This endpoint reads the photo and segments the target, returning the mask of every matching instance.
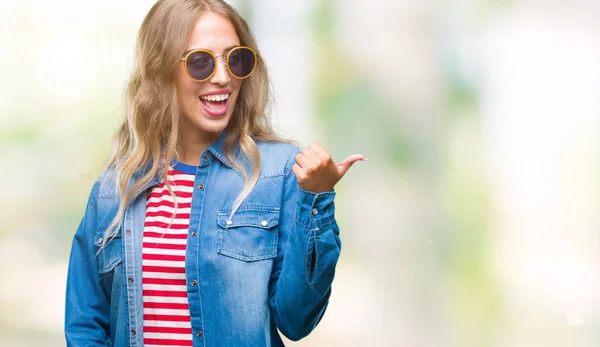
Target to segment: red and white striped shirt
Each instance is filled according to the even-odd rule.
[[[195,175],[182,172],[178,167],[187,165],[179,163],[168,171],[168,180],[176,197],[178,205],[177,211],[174,202],[164,182],[154,187],[148,198],[144,228],[142,256],[143,324],[143,334],[145,347],[170,346],[192,346],[192,332],[186,286],[185,261],[186,245]],[[176,211],[175,219],[171,218]]]

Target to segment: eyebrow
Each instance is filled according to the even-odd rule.
[[[191,52],[195,50],[202,49],[202,50],[206,50],[210,51],[210,50],[203,48],[193,48],[183,53],[183,57],[184,56]],[[234,45],[226,48],[223,53],[224,54],[229,51],[237,47],[242,46],[238,44],[239,45]],[[213,53],[214,55],[214,52]]]

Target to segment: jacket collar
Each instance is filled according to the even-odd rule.
[[[225,129],[220,135],[207,149],[209,151],[218,159],[225,165],[230,168],[232,168],[231,164],[227,159],[224,153],[223,148],[224,143],[225,139],[227,136],[227,129]],[[237,145],[233,148],[237,149]],[[235,150],[234,153],[236,153]]]
[[[228,160],[225,155],[223,149],[224,142],[227,135],[227,130],[225,129],[220,135],[202,154],[202,157],[208,151],[212,153],[214,156],[216,158],[229,168],[233,168],[232,164]],[[135,182],[146,174],[152,167],[153,162],[149,162],[136,171],[133,176],[133,181]],[[157,174],[149,184],[148,186],[156,185],[156,184],[160,183],[161,177],[161,170]],[[238,147],[237,145],[234,145],[234,153],[237,153]]]

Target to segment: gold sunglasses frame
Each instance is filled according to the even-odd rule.
[[[222,57],[226,57],[224,60],[225,65],[229,73],[234,77],[241,80],[245,79],[251,76],[257,65],[257,55],[255,51],[251,48],[246,46],[237,46],[229,51],[227,54],[214,55],[214,53],[209,50],[205,49],[199,49],[193,50],[187,53],[185,57],[181,57],[180,60],[184,61],[184,69],[189,78],[197,82],[204,82],[208,80],[213,77],[217,69],[217,58]],[[206,78],[201,80],[193,78],[189,73],[187,63],[189,58],[192,54],[199,52],[205,52],[209,54],[214,58],[215,64],[212,73]],[[239,77],[232,72],[228,62],[230,55],[235,51],[241,49],[248,49],[253,53],[254,57],[254,65],[252,69],[248,75],[244,77]]]

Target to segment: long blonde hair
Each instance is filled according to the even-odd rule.
[[[232,216],[252,190],[258,180],[260,168],[260,159],[256,141],[283,142],[288,143],[292,142],[277,135],[272,128],[266,109],[270,99],[270,89],[267,69],[257,47],[256,41],[247,23],[230,5],[220,0],[159,0],[151,9],[143,21],[139,30],[136,49],[136,61],[125,91],[125,118],[114,138],[113,153],[105,169],[113,174],[120,200],[119,210],[104,234],[102,248],[108,240],[116,235],[123,218],[128,201],[162,171],[162,178],[172,196],[175,197],[167,179],[168,163],[178,156],[179,140],[178,127],[180,114],[175,82],[176,67],[186,48],[187,41],[196,22],[203,11],[214,12],[228,19],[233,25],[242,45],[248,46],[257,52],[256,67],[252,75],[243,82],[228,126],[223,148],[226,157],[236,171],[240,172],[244,180],[244,187],[232,206]],[[134,173],[145,166],[151,167],[128,188]],[[234,156],[234,144],[239,147],[240,153],[250,166],[242,165]]]

